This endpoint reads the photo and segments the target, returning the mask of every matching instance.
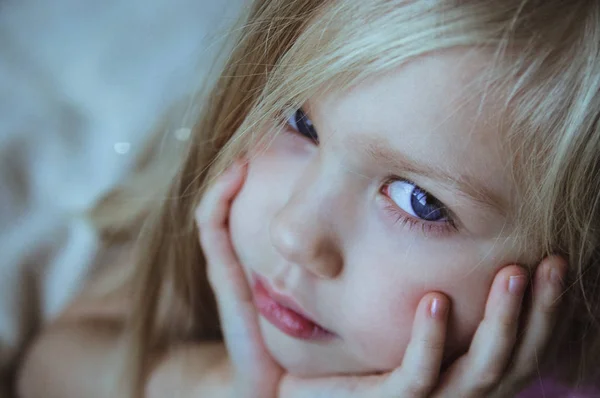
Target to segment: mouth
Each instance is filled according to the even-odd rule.
[[[275,292],[267,280],[258,275],[253,273],[253,293],[256,306],[262,317],[274,326],[287,335],[301,340],[322,341],[330,340],[336,337],[334,333],[326,329],[314,321],[293,298]]]

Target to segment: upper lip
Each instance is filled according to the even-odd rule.
[[[260,275],[254,273],[254,277],[264,286],[270,297],[279,304],[287,308],[292,310],[322,328],[327,330],[316,321],[312,315],[308,314],[306,310],[292,297],[284,294],[276,292],[272,287],[268,280]]]

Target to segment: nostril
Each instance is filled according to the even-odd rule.
[[[332,279],[338,277],[341,273],[343,269],[343,257],[337,248],[329,247],[323,254],[320,258],[320,262],[316,268],[315,273],[323,278]]]

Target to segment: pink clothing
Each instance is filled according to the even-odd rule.
[[[598,390],[588,388],[570,389],[548,378],[544,378],[539,380],[517,395],[517,398],[600,398],[600,391]]]

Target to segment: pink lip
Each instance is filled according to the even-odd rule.
[[[313,319],[294,299],[288,296],[275,292],[266,279],[254,273],[253,274],[253,292],[257,309],[264,318],[280,330],[285,333],[293,337],[305,340],[329,340],[336,335],[317,324]]]

